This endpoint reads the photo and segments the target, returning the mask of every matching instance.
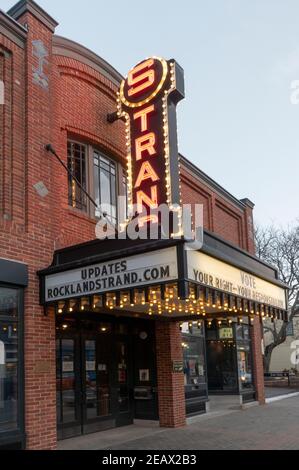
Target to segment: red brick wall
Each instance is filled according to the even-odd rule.
[[[66,163],[66,146],[68,132],[80,139],[86,139],[116,155],[119,159],[123,158],[124,141],[123,122],[110,126],[106,120],[107,113],[115,109],[116,86],[89,67],[66,58],[52,56],[52,33],[44,24],[27,12],[19,21],[22,25],[28,23],[28,35],[25,51],[1,34],[0,43],[10,55],[0,59],[0,77],[5,83],[6,107],[0,107],[0,118],[4,125],[0,137],[1,168],[0,203],[0,257],[25,262],[29,267],[29,284],[25,292],[25,422],[28,449],[54,449],[56,445],[56,381],[55,358],[55,322],[54,311],[46,318],[39,302],[39,284],[36,272],[52,263],[54,249],[82,242],[95,238],[95,221],[68,207],[67,188],[67,175],[58,162],[43,149],[47,143],[51,143]],[[37,58],[33,57],[32,40],[42,40],[49,53],[49,65],[44,69],[49,77],[49,90],[45,89],[33,82],[32,69],[37,66]],[[39,181],[44,182],[50,194],[42,199],[32,187]]]
[[[25,102],[24,76],[25,64],[25,51],[0,33],[0,79],[5,83],[5,106],[0,105],[0,123],[1,127],[0,138],[0,153],[1,157],[0,172],[0,233],[4,230],[19,232],[24,230],[25,219],[24,215],[25,211],[25,201],[24,197],[25,187],[25,183],[24,144],[25,139],[24,126]]]
[[[194,176],[188,169],[184,167],[184,163],[182,162],[181,176],[182,190],[182,197],[183,203],[196,204],[203,204],[203,218],[204,228],[217,234],[226,240],[254,254],[254,245],[249,243],[248,223],[252,220],[252,210],[248,207],[241,203],[237,205],[233,203],[215,190],[205,182]]]
[[[167,427],[176,427],[186,425],[185,397],[184,382],[184,373],[173,373],[173,361],[183,361],[182,340],[179,324],[174,322],[168,323],[161,321],[156,321],[156,349],[158,394],[159,404],[159,414],[160,426]]]
[[[46,73],[51,77],[51,46],[52,34],[42,23],[30,14],[25,14],[19,23],[26,22],[29,27],[26,46],[27,63],[25,69],[26,111],[26,119],[23,123],[26,130],[25,143],[20,157],[22,164],[26,166],[24,174],[25,180],[25,232],[20,240],[14,239],[6,240],[14,251],[9,257],[13,259],[20,259],[29,265],[29,285],[25,292],[25,419],[27,442],[27,449],[53,449],[56,445],[56,411],[55,407],[56,391],[55,368],[55,322],[54,311],[46,318],[38,300],[39,284],[36,271],[51,260],[53,249],[53,232],[51,224],[51,214],[54,214],[55,202],[54,195],[51,191],[52,179],[52,164],[49,160],[44,150],[45,143],[51,141],[52,129],[51,117],[53,112],[51,97],[51,79],[49,91],[33,82],[32,69],[37,66],[37,60],[33,55],[33,49],[32,40],[42,40],[49,53],[49,66],[45,68]],[[45,198],[40,198],[32,186],[39,181],[43,182],[50,191],[49,195]]]
[[[107,114],[115,110],[115,99],[117,87],[95,70],[71,58],[55,55],[54,60],[53,80],[54,94],[53,98],[55,113],[53,127],[54,131],[52,142],[57,152],[65,163],[67,162],[67,140],[69,136],[79,141],[91,143],[100,149],[104,150],[125,164],[125,143],[124,124],[120,121],[112,125],[107,123]],[[55,248],[60,248],[70,245],[83,242],[95,238],[95,221],[81,212],[68,206],[68,190],[67,175],[65,171],[61,171],[60,163],[54,162],[55,177],[53,181],[53,192],[58,196],[57,209]]]

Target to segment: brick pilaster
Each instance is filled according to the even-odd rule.
[[[171,323],[156,321],[156,340],[158,392],[160,427],[178,427],[186,425],[185,395],[184,382],[184,373],[173,373],[173,361],[182,361],[183,359],[181,332],[180,333],[179,323],[171,322]]]
[[[256,397],[257,401],[261,404],[265,404],[264,376],[263,359],[261,341],[262,343],[262,333],[260,320],[260,316],[255,316],[253,326],[251,329],[252,354],[253,356],[253,375],[254,383],[256,391]]]
[[[56,431],[55,327],[55,318],[54,311],[46,318],[38,300],[39,284],[36,272],[42,260],[46,264],[46,259],[53,249],[51,229],[51,219],[54,213],[54,196],[51,190],[52,182],[52,163],[45,151],[45,145],[51,141],[52,133],[52,82],[51,78],[52,68],[52,37],[57,23],[32,0],[21,0],[8,12],[12,17],[27,29],[27,37],[25,49],[26,60],[25,77],[26,103],[26,124],[25,128],[26,136],[26,146],[24,150],[25,176],[25,203],[26,233],[35,233],[36,243],[40,242],[39,249],[39,261],[37,254],[38,247],[33,243],[31,250],[29,264],[29,283],[25,293],[24,331],[25,329],[25,416],[26,449],[43,450],[55,449],[57,440]],[[38,195],[33,186],[42,181],[49,191],[48,196],[43,198]]]

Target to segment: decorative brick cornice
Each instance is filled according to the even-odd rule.
[[[196,179],[204,183],[216,193],[220,195],[230,202],[233,206],[237,207],[243,211],[244,211],[245,205],[243,202],[239,200],[221,186],[201,170],[189,160],[187,158],[180,154],[180,160],[182,168],[183,168]]]
[[[97,71],[103,76],[114,84],[118,88],[123,77],[118,71],[107,62],[96,54],[87,48],[73,41],[66,38],[55,35],[53,37],[53,55],[59,55],[73,59],[74,59],[92,68]]]
[[[241,199],[240,201],[247,206],[252,209],[254,209],[255,205],[252,201],[247,198],[243,198],[245,199]]]
[[[19,46],[23,48],[26,41],[27,33],[26,29],[12,18],[5,13],[0,9],[0,34],[2,34],[15,43]]]
[[[58,64],[58,68],[61,76],[70,76],[80,80],[82,80],[92,85],[98,89],[112,100],[115,102],[115,92],[111,88],[106,85],[108,84],[104,82],[82,70],[78,71],[78,68],[73,67],[65,65]]]
[[[48,28],[53,32],[58,25],[58,23],[44,10],[36,3],[32,0],[21,0],[6,13],[10,16],[17,21],[24,13],[29,12],[44,24]]]

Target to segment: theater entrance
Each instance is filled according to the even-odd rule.
[[[56,329],[56,363],[57,373],[56,377],[58,438],[62,439],[116,427],[132,424],[134,418],[157,419],[156,374],[153,351],[154,345],[154,322],[139,323],[128,320],[117,321],[111,318],[91,319],[85,314],[84,319],[76,317],[58,317]],[[136,352],[138,361],[134,360]]]

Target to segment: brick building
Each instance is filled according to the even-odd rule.
[[[0,393],[0,443],[4,448],[55,449],[58,439],[131,423],[135,419],[159,419],[161,427],[185,426],[186,416],[205,412],[209,393],[236,393],[245,401],[252,400],[264,401],[261,337],[261,320],[262,316],[285,319],[285,287],[279,283],[275,269],[254,258],[252,203],[248,199],[238,200],[181,155],[182,202],[204,205],[204,245],[198,259],[207,272],[225,276],[226,268],[232,275],[250,275],[271,298],[279,298],[278,303],[255,300],[220,288],[216,289],[204,280],[191,282],[184,270],[187,266],[183,240],[117,244],[95,240],[95,229],[99,214],[74,180],[45,146],[50,143],[67,168],[72,170],[81,184],[96,201],[111,203],[111,219],[117,219],[117,211],[113,209],[116,196],[126,194],[126,154],[125,125],[120,119],[112,124],[107,121],[107,115],[115,111],[117,94],[122,78],[114,68],[91,51],[73,41],[55,35],[56,22],[32,0],[21,0],[6,14],[0,10],[0,82],[4,92],[4,105],[0,105]],[[144,298],[138,309],[134,288],[113,294],[111,305],[100,289],[93,295],[75,296],[65,295],[49,302],[45,300],[43,289],[46,283],[89,266],[102,267],[103,263],[125,260],[144,268],[156,258],[168,263],[172,256],[177,274],[165,284],[154,282],[156,292],[149,283],[144,289]],[[174,315],[153,315],[148,311],[149,297],[158,294],[164,302],[165,290],[167,299],[173,302]],[[182,300],[203,306],[197,317],[192,316],[192,308],[180,315],[176,278],[185,285],[188,295]]]

